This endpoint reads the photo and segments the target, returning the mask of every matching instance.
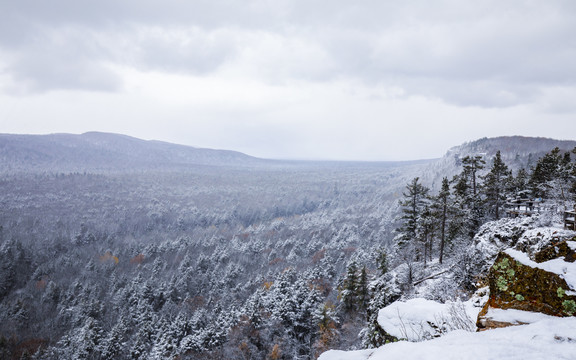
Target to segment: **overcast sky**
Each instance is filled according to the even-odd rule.
[[[576,0],[519,1],[447,0],[398,1],[378,0],[89,0],[0,0],[0,133],[37,133],[104,131],[195,146],[236,150],[264,158],[367,160],[396,160],[441,157],[448,148],[470,140],[501,135],[538,136],[576,140]]]

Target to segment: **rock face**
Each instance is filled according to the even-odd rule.
[[[572,263],[576,261],[576,237],[568,241],[562,241],[551,246],[535,254],[535,262],[540,263],[550,260],[563,257],[564,261]]]
[[[478,316],[477,326],[482,329],[508,326],[512,324],[492,320],[487,315],[490,309],[513,309],[541,313],[556,316],[576,316],[576,295],[573,284],[568,284],[566,278],[573,275],[566,274],[574,269],[573,258],[574,249],[576,242],[568,241],[545,249],[535,254],[534,258],[542,263],[542,265],[536,263],[527,258],[523,262],[521,256],[514,256],[514,251],[500,252],[489,272],[488,278],[490,291],[490,298]],[[557,271],[552,269],[562,269]]]

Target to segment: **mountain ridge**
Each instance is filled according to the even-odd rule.
[[[251,166],[272,165],[341,163],[336,161],[271,160],[254,157],[237,151],[202,148],[156,140],[146,140],[122,134],[92,131],[81,134],[58,133],[43,135],[9,134],[0,134],[0,171],[29,171],[33,170],[48,171],[115,171],[136,170],[183,169],[193,166]],[[512,136],[486,137],[449,148],[443,157],[436,159],[423,159],[410,161],[382,162],[340,162],[358,164],[381,163],[402,165],[407,164],[430,163],[431,168],[442,169],[442,173],[449,173],[458,168],[460,159],[469,155],[482,154],[488,162],[499,149],[502,153],[502,158],[512,169],[529,168],[536,159],[557,146],[562,150],[569,151],[576,147],[576,140],[559,140],[541,137]]]
[[[543,137],[535,137],[519,136],[512,136],[486,137],[464,143],[453,147],[448,150],[445,156],[454,156],[454,154],[471,155],[474,153],[484,153],[488,156],[493,156],[499,149],[503,155],[508,158],[518,155],[532,154],[535,156],[548,152],[556,147],[562,150],[569,151],[576,147],[576,141],[572,140],[561,140]]]
[[[239,166],[260,164],[266,161],[236,151],[208,149],[176,144],[153,140],[144,140],[126,135],[100,132],[87,132],[80,135],[61,133],[41,135],[0,134],[0,165],[6,170],[26,170],[30,169],[45,170],[53,169],[74,171],[128,169],[136,169],[185,167],[195,165],[201,166],[206,165],[214,166],[235,165]]]

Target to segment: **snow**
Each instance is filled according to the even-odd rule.
[[[539,269],[556,274],[563,278],[571,289],[576,289],[576,262],[572,263],[567,262],[560,258],[551,260],[541,263],[537,263],[531,260],[525,253],[512,249],[508,249],[504,252],[524,265]]]
[[[384,308],[379,311],[378,320],[379,325],[388,333],[393,336],[414,341],[418,340],[422,337],[423,333],[433,333],[434,330],[429,323],[435,323],[437,318],[446,312],[446,305],[433,301],[420,298],[415,298],[405,302],[401,301],[397,301]]]
[[[575,232],[571,230],[560,229],[557,227],[535,227],[524,232],[518,241],[515,247],[518,250],[524,251],[529,254],[534,254],[555,243],[572,238],[575,234]]]
[[[451,330],[450,324],[454,323],[452,306],[458,309],[458,304],[461,304],[461,316],[471,324],[474,324],[480,308],[474,306],[472,301],[464,303],[456,303],[448,302],[444,304],[434,301],[421,298],[416,298],[406,301],[397,301],[379,311],[377,322],[388,334],[401,339],[406,339],[410,341],[417,341],[432,337]]]
[[[369,358],[372,360],[371,356],[374,352],[375,349],[369,349],[365,350],[348,351],[338,350],[331,350],[321,354],[318,360],[364,360]]]
[[[476,359],[480,358],[485,360],[494,359],[509,360],[574,359],[576,350],[576,317],[562,318],[550,317],[528,325],[522,325],[480,332],[453,331],[440,338],[417,343],[404,341],[387,344],[377,349],[346,352],[332,350],[321,355],[318,360],[388,360],[392,359],[413,360],[431,359],[454,360]]]
[[[541,313],[511,309],[506,309],[508,310],[494,308],[490,308],[485,316],[485,317],[494,320],[494,321],[505,322],[513,324],[527,324],[532,323],[543,320],[554,318],[553,316],[548,315]]]
[[[525,252],[531,255],[557,242],[573,238],[576,234],[574,231],[562,229],[552,226],[539,226],[547,222],[546,216],[542,214],[538,216],[515,218],[506,218],[495,221],[488,222],[481,226],[474,238],[474,246],[476,251],[481,254],[491,265],[491,261],[499,252],[512,247]]]

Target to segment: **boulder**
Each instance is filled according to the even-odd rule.
[[[576,237],[572,238],[572,239],[559,242],[542,250],[534,254],[534,259],[537,263],[541,263],[546,261],[555,259],[563,257],[565,262],[576,262]]]
[[[527,255],[515,250],[509,249],[499,253],[493,265],[490,269],[488,277],[490,292],[490,298],[478,316],[477,326],[481,329],[486,328],[501,327],[509,325],[501,322],[493,323],[487,315],[491,309],[513,309],[546,314],[556,316],[576,316],[576,292],[574,291],[576,279],[576,263],[570,263],[558,258],[546,261],[539,264],[529,259]]]

